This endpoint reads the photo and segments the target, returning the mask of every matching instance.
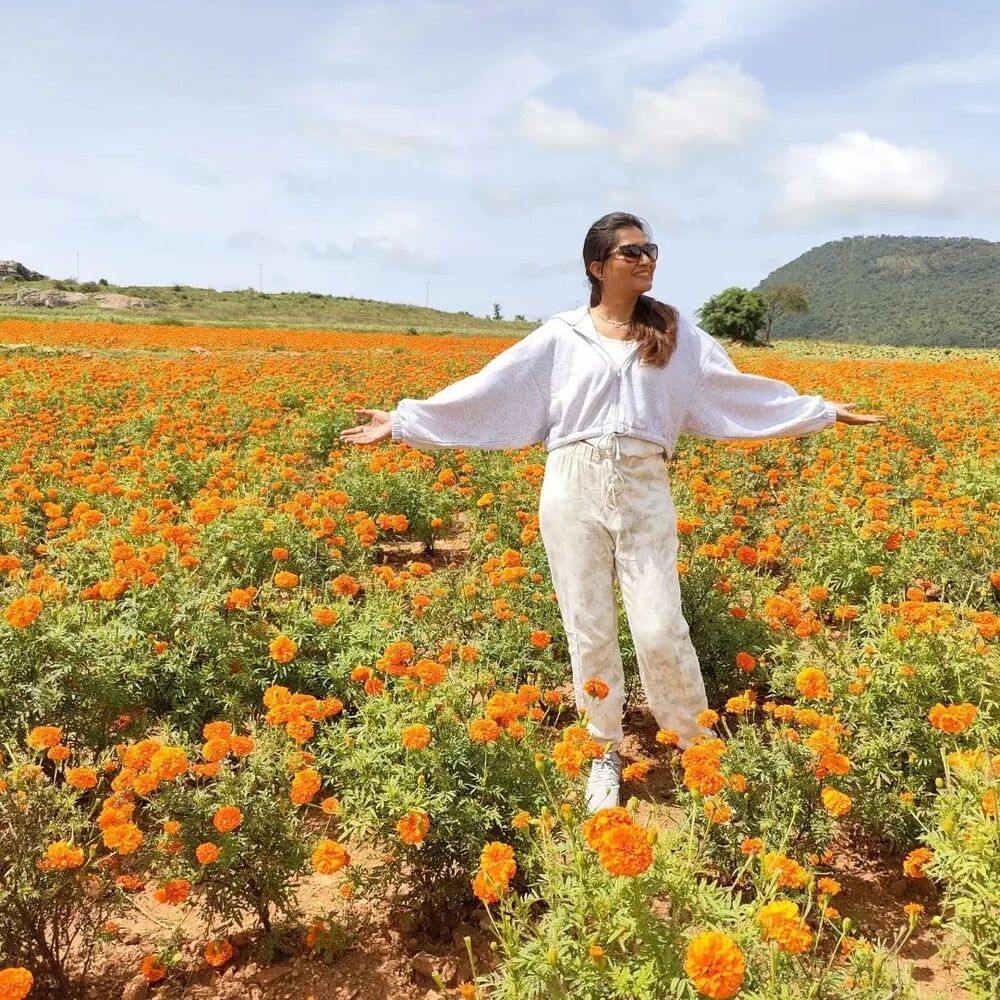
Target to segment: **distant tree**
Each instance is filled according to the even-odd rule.
[[[501,303],[493,303],[493,309],[492,320],[498,321],[502,320]]]
[[[807,312],[809,308],[809,303],[805,288],[800,284],[796,283],[768,285],[760,289],[759,294],[763,296],[767,305],[764,329],[766,342],[770,343],[771,337],[771,330],[774,320],[786,314]]]
[[[522,314],[518,314],[514,316],[515,321],[525,322],[526,320],[524,315]]]
[[[748,343],[753,343],[764,323],[768,304],[760,293],[734,286],[722,291],[708,300],[698,311],[701,326],[714,337],[723,337]]]
[[[98,285],[105,287],[109,287],[109,283],[107,279],[102,277],[98,281]]]

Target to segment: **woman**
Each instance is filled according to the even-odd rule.
[[[393,411],[358,409],[371,422],[342,431],[342,441],[366,445],[391,437],[420,448],[511,449],[544,442],[548,454],[538,508],[540,529],[569,646],[577,707],[586,711],[588,732],[607,746],[603,757],[593,762],[586,792],[590,811],[618,804],[624,687],[613,582],[617,577],[647,700],[659,727],[677,732],[682,749],[706,732],[695,719],[708,706],[700,667],[681,608],[675,514],[664,466],[681,432],[719,440],[811,435],[834,423],[861,424],[880,422],[882,415],[853,413],[854,403],[834,403],[816,395],[800,395],[784,382],[738,371],[718,342],[672,308],[646,295],[652,285],[658,251],[643,220],[626,213],[610,213],[593,224],[584,241],[583,262],[591,290],[589,307],[558,313],[478,371],[424,400],[403,399]]]

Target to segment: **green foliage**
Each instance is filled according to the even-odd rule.
[[[74,977],[85,976],[102,935],[102,927],[110,917],[122,915],[128,907],[126,895],[114,882],[119,871],[146,863],[148,852],[144,847],[129,855],[124,865],[108,866],[100,852],[101,832],[96,823],[99,799],[105,780],[98,770],[94,789],[75,790],[65,779],[64,767],[46,759],[44,748],[34,751],[10,750],[9,766],[0,780],[0,968],[10,965],[33,966],[59,985],[60,997],[78,996],[78,982],[70,981],[69,962],[75,960]],[[72,866],[54,867],[47,863],[47,849],[61,843],[82,854],[72,860]]]
[[[548,742],[528,713],[533,707],[539,715],[538,689],[523,688],[521,697],[496,692],[487,702],[483,691],[470,684],[453,681],[410,696],[368,698],[360,707],[350,730],[325,728],[315,747],[318,765],[343,798],[344,832],[374,847],[391,860],[365,874],[355,871],[358,886],[378,897],[394,890],[408,906],[418,906],[425,919],[439,924],[465,906],[471,897],[469,881],[484,843],[512,835],[511,822],[518,812],[537,813],[553,794],[560,795],[566,786],[547,753]],[[425,814],[429,825],[420,843],[404,843],[397,825],[408,813]],[[474,740],[467,721],[481,713],[507,724],[489,741]],[[409,750],[402,739],[405,727],[426,726],[431,733],[428,746]],[[400,871],[406,871],[405,886],[401,885]]]
[[[701,326],[712,336],[753,343],[764,324],[767,306],[763,296],[756,292],[734,286],[722,291],[708,300],[698,311]]]
[[[925,842],[935,853],[926,867],[927,874],[944,882],[942,906],[946,925],[964,946],[961,958],[964,967],[966,984],[976,998],[992,997],[1000,976],[1000,820],[997,815],[1000,796],[1000,756],[989,757],[984,749],[968,752],[965,762],[955,761],[956,767],[947,767],[943,790],[938,797]]]
[[[775,338],[817,338],[847,342],[980,347],[1000,347],[1000,284],[995,280],[1000,264],[1000,243],[964,237],[912,237],[883,235],[847,237],[818,246],[772,272],[756,288],[762,293],[767,287],[795,283],[805,287],[810,307],[807,314],[788,313],[776,319],[773,330]]]

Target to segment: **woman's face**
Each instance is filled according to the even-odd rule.
[[[656,264],[644,254],[636,261],[626,260],[613,250],[604,261],[591,262],[591,271],[601,282],[603,295],[633,294],[637,296],[648,292],[652,285]],[[614,244],[614,248],[628,243],[642,245],[650,241],[640,228],[628,227],[618,230]]]

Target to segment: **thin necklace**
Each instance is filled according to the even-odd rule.
[[[591,308],[590,311],[592,315],[598,316],[602,321],[614,326],[621,327],[630,325],[632,321],[631,319],[627,321],[615,321],[599,314]]]

